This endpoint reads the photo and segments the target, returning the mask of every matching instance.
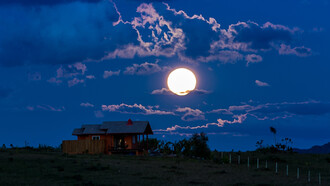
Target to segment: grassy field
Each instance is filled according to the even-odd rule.
[[[322,185],[330,185],[330,155],[279,154],[261,154],[252,152],[240,153],[240,165],[237,164],[238,153],[230,153],[232,157],[232,163],[218,163],[208,160],[182,159],[173,157],[155,157],[114,155],[110,156],[104,155],[67,155],[57,152],[39,152],[28,150],[16,149],[8,149],[0,153],[0,185],[318,185],[318,173],[321,172]],[[311,183],[307,182],[307,171],[311,170]],[[300,169],[300,178],[298,181],[295,174],[298,166]],[[259,158],[260,168],[256,169],[256,158]],[[278,162],[278,174],[275,174],[275,162]],[[289,165],[289,176],[286,176],[286,165]],[[247,157],[250,157],[250,168],[247,167]],[[229,157],[229,153],[224,153],[225,160]],[[268,163],[268,169],[265,168],[265,159]]]

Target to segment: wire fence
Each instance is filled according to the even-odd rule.
[[[291,180],[295,180],[296,183],[306,184],[323,185],[330,185],[330,161],[325,164],[318,161],[318,155],[310,155],[311,157],[315,156],[315,158],[308,161],[302,162],[298,161],[302,159],[295,159],[295,155],[285,155],[290,158],[280,157],[276,155],[266,155],[259,158],[257,154],[253,154],[244,156],[243,154],[221,152],[221,159],[228,159],[228,164],[236,165],[240,166],[245,167],[249,170],[254,171],[268,171],[273,172],[275,176],[281,176]]]

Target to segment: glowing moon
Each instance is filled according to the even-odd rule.
[[[167,81],[168,88],[174,93],[180,96],[182,96],[186,95],[195,89],[197,80],[193,72],[188,69],[184,68],[180,68],[173,70],[169,75]]]

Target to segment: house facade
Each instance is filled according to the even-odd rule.
[[[133,153],[140,154],[148,150],[148,136],[154,134],[148,121],[133,121],[130,119],[127,121],[106,121],[101,124],[94,124],[82,125],[82,127],[74,129],[72,135],[77,136],[77,140],[63,141],[62,145],[64,153],[73,154],[87,153],[91,154],[102,153],[106,154],[121,153]]]

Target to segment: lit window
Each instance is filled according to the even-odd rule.
[[[136,142],[135,137],[137,136],[132,136],[132,143],[135,144]]]
[[[92,136],[92,140],[100,140],[100,136]]]

